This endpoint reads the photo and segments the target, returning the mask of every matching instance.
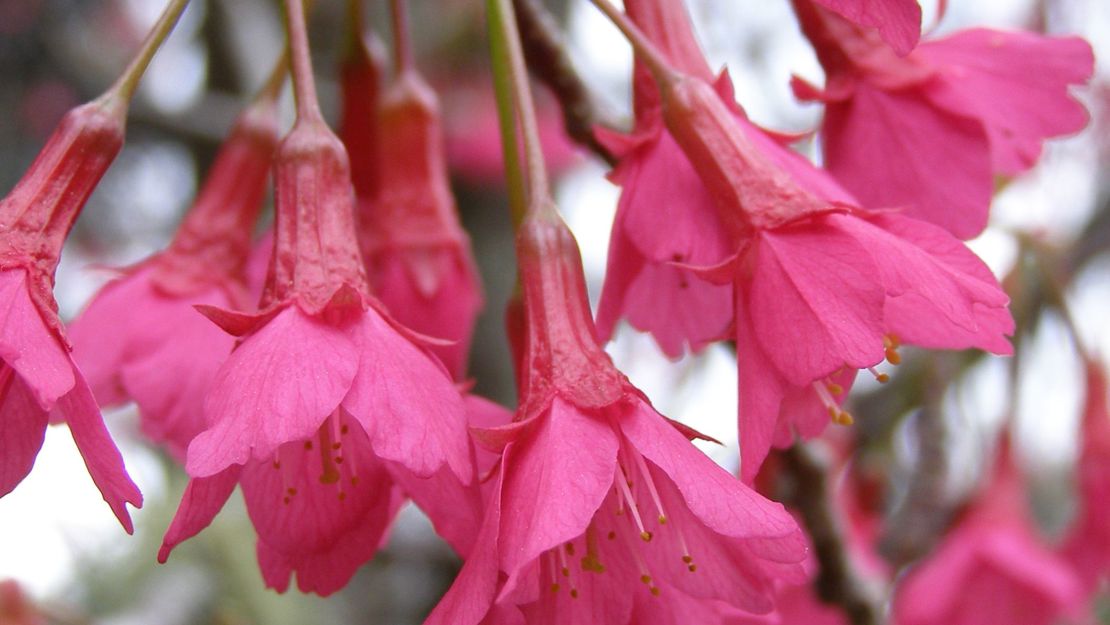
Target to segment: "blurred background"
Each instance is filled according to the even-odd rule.
[[[936,2],[924,0],[925,24],[936,35],[974,25],[1080,34],[1095,47],[1096,73],[1091,85],[1075,92],[1091,110],[1092,124],[1076,137],[1051,141],[1040,164],[1031,173],[999,186],[989,230],[971,244],[1010,289],[1019,326],[1019,358],[1000,359],[973,354],[908,354],[893,383],[880,389],[863,376],[854,393],[859,463],[889,485],[886,508],[893,513],[930,453],[923,440],[941,441],[945,465],[938,515],[953,510],[976,481],[993,432],[1011,422],[1037,515],[1049,537],[1066,525],[1072,510],[1072,472],[1084,374],[1071,333],[1045,292],[1061,291],[1081,341],[1096,354],[1110,354],[1110,168],[1110,4],[1102,0],[954,0],[938,25]],[[449,584],[459,563],[415,507],[403,508],[388,545],[341,593],[329,598],[265,591],[255,560],[253,530],[237,495],[204,533],[179,547],[167,565],[156,565],[154,556],[186,482],[180,467],[141,440],[132,408],[108,413],[107,420],[146,499],[132,538],[123,533],[88,478],[68,432],[52,427],[30,477],[0,502],[0,580],[13,579],[53,622],[122,624],[258,623],[417,624]],[[283,36],[279,4],[271,0],[193,0],[177,28],[153,62],[133,106],[125,148],[91,199],[72,235],[58,275],[57,296],[64,318],[71,318],[110,275],[96,266],[135,263],[167,244],[232,120],[278,56]],[[470,359],[477,392],[512,407],[514,390],[501,314],[515,278],[480,0],[413,0],[411,8],[418,65],[440,92],[455,193],[483,275],[486,303]],[[12,188],[66,110],[99,94],[115,78],[163,7],[156,0],[0,0],[0,194]],[[819,124],[820,107],[795,103],[787,82],[793,72],[820,84],[821,69],[795,24],[787,0],[687,0],[703,46],[714,67],[728,66],[741,103],[756,122],[779,131],[806,132]],[[736,469],[735,361],[724,345],[671,363],[649,339],[623,327],[609,352],[663,413],[694,426],[726,444],[704,447],[721,465]],[[559,204],[581,244],[593,298],[599,294],[618,189],[605,180],[606,165],[564,137],[557,103],[543,92],[540,110],[550,164],[557,175]],[[608,121],[628,127],[631,54],[620,36],[585,0],[547,1],[568,39],[568,51]],[[338,119],[336,74],[345,2],[317,0],[310,26],[323,105],[330,120]],[[384,1],[367,0],[375,31],[389,40]]]

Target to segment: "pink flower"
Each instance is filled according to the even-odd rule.
[[[259,314],[252,315],[205,308],[207,315],[242,340],[216,374],[204,406],[208,426],[189,446],[186,468],[192,479],[158,556],[163,562],[174,546],[209,524],[239,482],[258,535],[258,559],[267,585],[283,592],[295,572],[299,589],[324,595],[339,589],[376,551],[401,500],[394,483],[427,511],[438,531],[461,552],[467,552],[477,524],[478,494],[474,480],[462,401],[442,367],[422,346],[422,339],[394,321],[369,294],[353,228],[353,197],[345,150],[317,116],[304,115],[282,143],[277,155],[275,248]]]
[[[821,172],[748,123],[731,103],[731,91],[722,79],[715,90],[702,78],[704,64],[683,51],[676,64],[695,69],[697,75],[680,74],[668,67],[653,67],[658,91],[638,88],[638,101],[660,100],[659,107],[644,106],[640,116],[653,139],[634,146],[615,174],[626,185],[615,226],[607,288],[598,313],[602,328],[609,329],[616,310],[631,310],[628,317],[657,321],[650,329],[673,355],[685,341],[694,346],[712,340],[726,310],[738,346],[742,476],[751,480],[771,445],[788,446],[797,434],[807,438],[819,434],[831,418],[844,424],[852,420],[840,407],[858,369],[871,369],[885,358],[896,362],[899,343],[954,349],[977,347],[1006,354],[1014,322],[1005,308],[1008,300],[985,265],[957,240],[939,228],[890,212],[866,212]],[[629,2],[631,15],[651,28],[662,23],[665,33],[653,37],[678,51],[696,49],[695,44],[679,45],[682,20],[641,17],[640,10],[669,5]],[[708,302],[711,295],[717,306],[691,306],[668,318],[660,301]],[[666,132],[651,118],[661,112]],[[605,300],[610,295],[624,298],[618,305]],[[633,179],[626,166],[645,175]],[[654,302],[658,312],[644,314]],[[691,289],[698,280],[710,285]],[[727,295],[733,306],[718,302]]]
[[[695,449],[680,429],[654,411],[646,399],[613,365],[596,340],[590,316],[577,246],[565,225],[549,212],[526,218],[517,241],[524,296],[521,401],[514,424],[478,432],[479,440],[504,449],[500,470],[472,556],[427,623],[500,622],[507,612],[532,623],[634,623],[634,610],[667,613],[695,601],[714,612],[718,603],[755,611],[769,612],[774,580],[801,580],[804,539],[784,508],[759,496]]]
[[[637,126],[630,137],[598,128],[597,137],[621,160],[609,177],[623,188],[611,236],[606,279],[597,314],[598,329],[603,339],[611,338],[618,320],[623,317],[638,330],[650,332],[668,357],[679,358],[687,345],[693,352],[730,335],[732,285],[717,285],[698,279],[689,267],[716,265],[730,255],[734,248],[717,214],[713,198],[684,152],[667,130],[662,119],[658,90],[652,77],[642,63],[637,63],[633,84]],[[852,202],[852,197],[785,145],[789,138],[772,134],[753,125],[735,103],[731,82],[725,73],[715,80],[694,38],[683,3],[629,0],[625,5],[631,19],[659,46],[675,67],[713,83],[747,138],[756,143],[767,157],[813,191],[830,200]]]
[[[1093,593],[1110,572],[1110,413],[1107,408],[1107,386],[1106,375],[1100,363],[1089,360],[1085,362],[1086,372],[1086,400],[1081,427],[1081,447],[1077,465],[1079,511],[1065,540],[1062,552],[1080,577],[1088,594]]]
[[[468,237],[460,225],[446,169],[437,97],[414,69],[403,71],[384,93],[378,109],[378,132],[390,139],[377,145],[380,182],[376,195],[362,202],[359,227],[363,254],[367,264],[370,283],[393,316],[418,332],[450,341],[430,347],[457,380],[463,379],[476,317],[482,305],[481,288]]]
[[[828,77],[823,92],[796,79],[794,86],[798,97],[826,101],[823,141],[827,169],[867,206],[904,206],[907,214],[940,225],[962,239],[972,238],[985,228],[995,175],[1013,176],[1034,166],[1046,138],[1075,133],[1088,122],[1085,108],[1068,94],[1069,85],[1086,83],[1094,70],[1091,46],[1077,37],[1055,38],[1028,33],[972,29],[922,44],[902,59],[872,32],[866,31],[804,0],[795,0],[794,4],[805,33],[814,46]]]
[[[68,113],[22,179],[0,205],[0,497],[12,491],[30,471],[44,439],[46,426],[51,417],[66,421],[95,484],[125,529],[130,533],[132,525],[125,503],[141,507],[142,496],[126,472],[121,455],[108,433],[87,382],[74,364],[53,296],[54,274],[64,241],[87,198],[123,145],[125,104],[111,97],[79,106]]]
[[[147,259],[104,287],[68,327],[74,344],[74,354],[101,406],[117,406],[132,398],[139,406],[143,431],[151,439],[162,444],[183,463],[188,442],[205,427],[202,401],[218,368],[231,351],[236,340],[194,310],[196,304],[243,311],[251,306],[242,271],[250,250],[250,234],[261,206],[277,136],[277,110],[271,97],[248,109],[240,118],[221,151],[200,194],[168,249]]]
[[[1025,500],[1019,477],[1004,448],[999,456],[990,485],[929,558],[910,571],[895,592],[894,612],[898,625],[983,625],[1001,623],[1017,625],[1047,625],[1067,616],[1075,616],[1083,598],[1078,580],[1068,566],[1045,548],[1037,538],[1025,508]]]

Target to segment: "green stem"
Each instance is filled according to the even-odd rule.
[[[501,18],[497,0],[486,0],[490,45],[491,62],[503,155],[504,166],[509,199],[511,219],[515,230],[523,220],[527,207],[527,199],[522,168],[516,117],[513,101],[513,84],[508,52],[503,30],[496,25]]]
[[[497,31],[507,61],[509,77],[511,82],[513,100],[518,118],[523,141],[525,173],[526,206],[529,211],[542,209],[551,205],[549,201],[551,195],[531,92],[516,20],[511,0],[490,0],[487,4],[490,10],[491,28],[491,39],[493,39],[493,31]]]
[[[108,104],[125,108],[130,102],[141,78],[156,53],[175,26],[190,0],[170,0],[163,12],[145,39],[139,52],[122,74],[107,92],[101,96],[100,100]]]

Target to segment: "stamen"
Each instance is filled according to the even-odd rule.
[[[624,498],[628,503],[628,507],[633,517],[635,523],[640,532],[640,536],[645,542],[649,542],[652,538],[652,534],[645,530],[640,514],[636,505],[629,487],[627,478],[624,473],[622,468],[618,467],[619,477],[615,480]]]
[[[592,523],[587,528],[585,533],[587,554],[581,560],[581,566],[583,570],[598,573],[603,573],[606,569],[601,563],[599,557],[599,551],[597,541],[596,531]]]
[[[825,406],[829,414],[832,421],[840,425],[850,425],[855,422],[850,413],[842,409],[832,396],[826,386],[815,381],[811,386]]]
[[[872,375],[879,383],[885,383],[889,382],[890,378],[887,374],[883,373],[879,373],[874,367],[867,367],[867,369]]]
[[[886,360],[893,365],[897,365],[901,363],[901,357],[897,350],[900,345],[897,336],[891,334],[883,336],[884,353]]]
[[[632,454],[645,481],[650,494],[659,513],[658,521],[661,525],[665,525],[667,521],[667,517],[662,504],[656,487],[650,475],[648,467],[642,455],[633,451]]]
[[[319,479],[321,483],[328,484],[334,484],[338,482],[340,478],[340,474],[334,463],[331,455],[330,432],[328,428],[321,428],[319,432],[320,442],[320,450],[322,473]]]

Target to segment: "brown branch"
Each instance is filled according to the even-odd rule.
[[[600,107],[579,75],[566,51],[566,45],[555,19],[537,0],[513,0],[527,65],[535,77],[552,91],[562,108],[566,132],[575,141],[590,150],[611,165],[616,164],[616,159],[593,135],[592,128],[597,124],[613,127],[612,123],[606,121]]]
[[[799,442],[781,454],[785,476],[789,481],[790,501],[800,514],[812,541],[818,564],[818,574],[813,583],[818,596],[823,602],[839,606],[853,625],[878,625],[884,622],[881,601],[876,588],[859,577],[852,564],[841,523],[834,510],[828,476],[830,469],[829,464],[809,446]]]

